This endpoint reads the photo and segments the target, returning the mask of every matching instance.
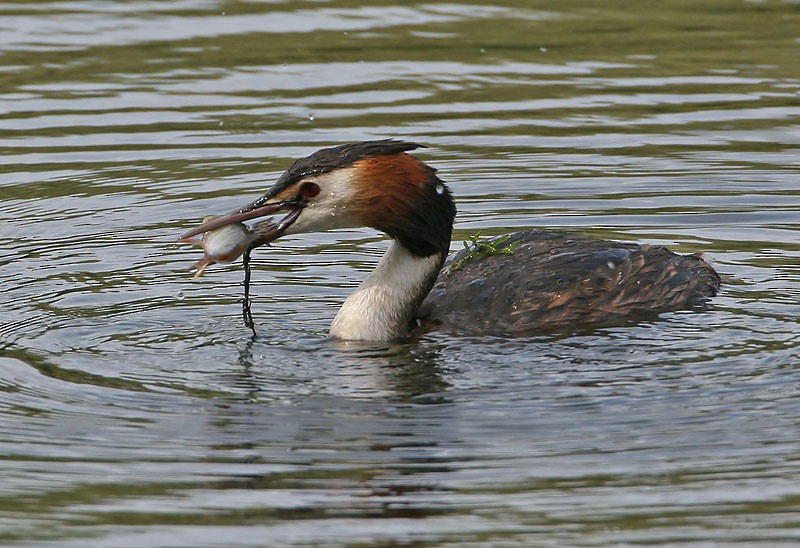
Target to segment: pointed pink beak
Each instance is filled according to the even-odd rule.
[[[283,209],[290,209],[294,210],[277,226],[283,225],[295,212],[297,212],[291,222],[284,227],[281,233],[295,220],[300,210],[284,202],[279,202],[262,205],[257,205],[258,201],[236,211],[227,214],[201,224],[195,228],[181,235],[178,241],[188,241],[194,236],[231,224],[269,215]]]

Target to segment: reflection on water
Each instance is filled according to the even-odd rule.
[[[797,177],[800,12],[789,2],[716,1],[691,7],[679,2],[609,6],[578,2],[566,6],[510,0],[491,6],[435,4],[180,1],[96,3],[75,1],[0,4],[0,150],[5,168],[0,176],[0,289],[3,295],[0,325],[0,538],[3,544],[144,546],[426,543],[461,545],[720,543],[797,542],[798,480],[800,258]],[[294,159],[329,144],[383,137],[407,138],[429,146],[420,153],[452,187],[460,207],[453,245],[477,230],[488,236],[519,228],[550,227],[704,253],[724,277],[724,290],[709,313],[669,313],[659,321],[557,338],[453,338],[436,332],[410,344],[373,345],[330,341],[325,334],[338,305],[387,248],[385,240],[365,229],[286,239],[254,257],[253,311],[260,335],[253,339],[241,323],[241,266],[214,265],[202,280],[188,275],[197,253],[174,240],[206,214],[228,211],[261,193]]]

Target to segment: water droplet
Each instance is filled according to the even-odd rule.
[[[441,184],[437,184],[435,188],[435,190],[439,195],[443,195],[445,190],[444,186]]]
[[[311,121],[314,121],[315,117],[313,113],[309,113],[308,115],[308,119]]]
[[[179,291],[177,295],[177,299],[179,300],[183,300],[185,297],[183,291]]]

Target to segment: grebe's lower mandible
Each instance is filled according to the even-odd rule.
[[[371,227],[386,233],[393,241],[374,271],[348,297],[332,322],[330,334],[343,339],[383,341],[406,337],[415,329],[444,329],[456,333],[521,335],[622,322],[676,309],[702,307],[717,291],[721,280],[713,268],[697,255],[678,255],[662,247],[601,240],[560,232],[532,230],[513,234],[501,243],[513,252],[469,259],[462,250],[445,266],[456,209],[450,190],[432,168],[407,153],[421,145],[395,139],[354,143],[323,149],[295,162],[262,197],[239,210],[204,223],[183,235],[184,239],[234,223],[263,216],[282,210],[290,212],[281,221],[260,232],[254,246],[266,244],[285,234],[297,234],[343,228]]]

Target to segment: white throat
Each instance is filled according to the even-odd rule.
[[[436,254],[422,258],[413,255],[397,241],[393,240],[376,268],[345,301],[332,322],[330,334],[335,337],[352,340],[386,341],[407,335],[409,325],[420,303],[430,289],[441,267],[442,255]]]

